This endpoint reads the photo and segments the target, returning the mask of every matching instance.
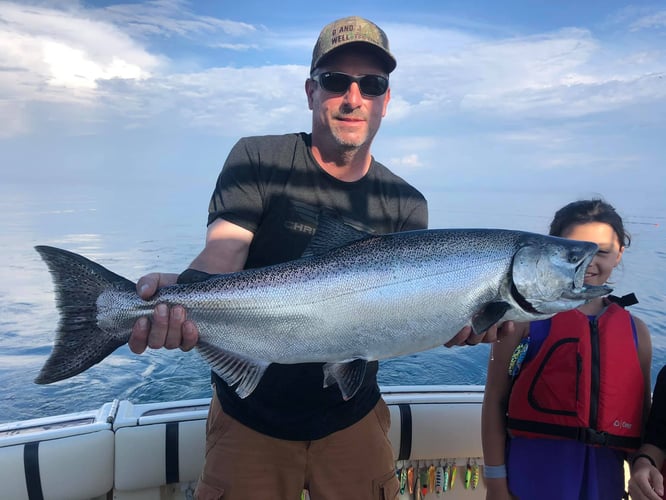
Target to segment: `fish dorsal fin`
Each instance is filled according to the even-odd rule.
[[[306,248],[302,256],[306,257],[323,254],[333,249],[354,241],[359,240],[372,235],[371,232],[362,230],[354,227],[333,212],[327,210],[319,212],[317,227],[315,234]]]
[[[270,363],[264,361],[243,357],[233,353],[226,352],[211,344],[205,342],[199,341],[197,348],[204,360],[210,364],[213,371],[225,381],[230,386],[238,384],[235,391],[240,398],[245,398],[251,394],[257,386]]]
[[[472,319],[472,328],[475,334],[479,334],[484,332],[494,324],[498,322],[511,307],[507,302],[500,301],[498,302],[492,302],[485,305]]]
[[[356,394],[362,383],[366,373],[367,360],[363,359],[356,359],[350,362],[332,363],[327,363],[323,366],[324,378],[324,388],[331,386],[337,383],[345,401],[349,400]]]

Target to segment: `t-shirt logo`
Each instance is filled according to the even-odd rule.
[[[317,228],[317,224],[319,209],[301,202],[294,201],[292,200],[288,209],[287,217],[284,222],[284,227],[291,232],[311,236],[315,234]]]

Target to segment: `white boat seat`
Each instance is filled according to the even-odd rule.
[[[96,498],[106,495],[113,487],[114,433],[103,415],[104,411],[72,414],[51,419],[39,419],[23,422],[20,429],[3,428],[0,432],[1,443],[0,452],[0,497],[4,499],[53,500],[72,500]]]
[[[116,424],[115,488],[120,491],[158,487],[165,484],[196,481],[202,468],[205,449],[205,425],[207,413],[207,400],[199,400],[193,406],[161,410],[157,408],[138,414],[135,413],[150,405],[133,405],[122,401]],[[472,457],[481,464],[480,414],[483,388],[465,386],[461,391],[435,394],[432,387],[391,387],[392,392],[384,394],[390,410],[392,423],[389,437],[398,461],[438,461],[446,459],[462,464]],[[124,403],[125,413],[132,416],[126,421],[122,416]]]
[[[77,413],[0,425],[0,498],[20,500],[104,500],[112,495],[115,500],[141,500],[190,497],[203,465],[205,449],[205,428],[209,399],[134,405],[128,401],[108,403],[97,411]],[[392,421],[390,439],[400,467],[410,464],[425,465],[446,462],[461,465],[473,460],[481,466],[480,418],[483,386],[418,386],[382,388],[383,395],[389,405]]]
[[[158,423],[118,429],[116,433],[115,478],[115,489],[123,491],[149,488],[167,484],[196,481],[202,469],[205,449],[205,419],[158,424]]]
[[[422,403],[420,404],[389,404],[392,423],[389,435],[397,460],[436,460],[444,458],[454,459],[478,458],[482,457],[482,450],[480,434],[481,420],[480,404],[470,403],[469,405],[436,403]]]

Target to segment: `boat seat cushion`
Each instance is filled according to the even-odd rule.
[[[0,448],[0,478],[1,498],[13,499],[28,498],[43,498],[69,500],[81,500],[105,496],[113,487],[113,479],[114,433],[109,429],[61,438],[23,443]]]
[[[191,420],[144,424],[116,429],[115,484],[117,491],[151,488],[166,484],[196,481],[202,468],[205,451],[205,418]],[[481,457],[480,422],[480,404],[465,405],[457,404],[426,403],[422,404],[389,404],[392,422],[389,437],[392,443],[395,455],[400,460],[424,460],[450,458]]]
[[[130,490],[148,488],[172,483],[196,481],[202,469],[205,451],[205,419],[187,421],[160,423],[130,427],[123,427],[116,430],[115,481],[116,490]]]

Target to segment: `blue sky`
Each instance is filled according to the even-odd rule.
[[[53,0],[0,2],[0,182],[20,186],[97,185],[120,186],[145,185],[173,191],[194,183],[208,194],[230,147],[241,136],[310,130],[310,117],[303,88],[314,42],[322,26],[339,16],[360,15],[376,21],[387,33],[399,66],[392,76],[392,100],[373,149],[375,157],[420,188],[430,199],[457,188],[501,191],[561,189],[573,198],[595,193],[607,196],[633,192],[638,197],[663,195],[665,186],[666,130],[666,5],[662,2],[578,1],[391,1],[283,2],[158,0],[137,2]]]

